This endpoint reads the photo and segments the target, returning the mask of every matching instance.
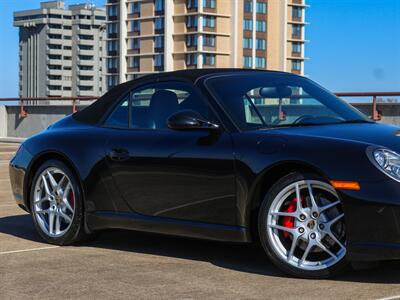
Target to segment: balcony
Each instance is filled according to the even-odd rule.
[[[61,86],[63,83],[63,81],[61,79],[57,80],[51,79],[47,79],[46,82],[47,85]]]
[[[77,72],[78,76],[94,76],[94,70],[78,70]]]
[[[88,91],[82,90],[78,90],[77,93],[78,96],[92,96],[94,95],[94,91]]]
[[[78,65],[87,66],[93,66],[95,64],[94,60],[86,60],[78,59],[77,62]]]
[[[89,50],[83,49],[85,50],[79,49],[78,50],[78,55],[84,55],[93,56],[95,52],[94,50]]]
[[[49,34],[56,34],[61,35],[66,32],[61,28],[48,28],[47,30],[46,28],[46,33]]]
[[[78,39],[78,44],[82,45],[93,46],[95,45],[95,41],[94,40]]]
[[[47,48],[46,53],[46,54],[55,55],[61,55],[63,54],[63,50],[61,49],[53,49]]]

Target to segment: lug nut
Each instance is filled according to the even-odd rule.
[[[301,227],[297,230],[301,233],[304,233],[305,229],[302,227]]]
[[[303,214],[301,214],[300,217],[301,220],[305,220],[306,218],[307,217]]]
[[[311,233],[310,236],[311,239],[315,239],[316,238],[316,234],[315,233]]]
[[[324,230],[325,226],[322,224],[320,224],[319,227],[320,230]]]
[[[319,216],[317,212],[313,212],[312,215],[314,218],[318,218],[318,216]]]

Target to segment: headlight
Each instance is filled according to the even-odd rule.
[[[378,168],[379,168],[390,177],[395,180],[400,182],[400,154],[397,153],[393,151],[386,149],[377,149],[372,152],[372,154],[373,158]]]

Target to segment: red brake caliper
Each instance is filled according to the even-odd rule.
[[[295,222],[294,217],[285,216],[284,218],[283,216],[282,226],[289,228],[294,228],[294,224]],[[297,207],[297,198],[294,198],[290,203],[284,212],[291,213],[296,211]],[[290,233],[285,231],[284,230],[283,234],[285,238],[286,238],[290,237]],[[300,198],[303,205],[304,207],[304,199]]]

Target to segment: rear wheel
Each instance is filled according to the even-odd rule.
[[[40,235],[48,242],[53,244],[64,245],[70,244],[81,240],[87,236],[84,231],[83,214],[83,204],[78,181],[74,173],[63,163],[57,160],[49,160],[42,165],[37,171],[34,177],[30,195],[31,211],[35,226]]]
[[[289,274],[300,277],[313,278],[326,278],[337,274],[345,269],[348,264],[345,258],[346,254],[346,231],[342,206],[338,195],[333,187],[321,177],[311,174],[292,173],[278,181],[267,194],[262,204],[259,215],[259,231],[262,244],[267,254],[276,265]]]

